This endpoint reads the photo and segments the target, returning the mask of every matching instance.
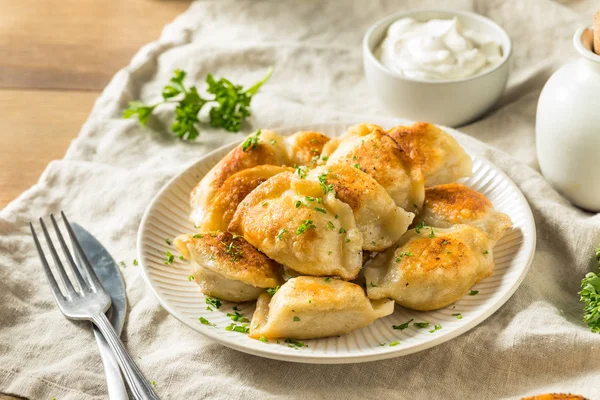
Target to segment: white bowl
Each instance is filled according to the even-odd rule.
[[[363,56],[365,73],[372,90],[387,109],[395,116],[415,120],[426,121],[453,127],[462,125],[479,117],[495,103],[505,89],[509,72],[509,60],[512,47],[510,38],[501,27],[489,19],[474,13],[450,10],[415,10],[393,14],[374,24],[366,33],[363,40]],[[397,20],[406,17],[411,17],[423,22],[434,18],[447,19],[458,17],[465,30],[471,29],[487,35],[501,45],[503,54],[501,62],[493,68],[475,76],[457,80],[426,80],[410,79],[389,70],[375,56],[374,51],[381,43],[390,25]]]

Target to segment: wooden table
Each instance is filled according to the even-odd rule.
[[[76,137],[95,100],[117,70],[128,64],[129,60],[142,45],[158,38],[163,27],[189,6],[190,1],[176,0],[0,0],[0,89],[0,209],[36,182],[50,160],[62,158],[71,140]]]

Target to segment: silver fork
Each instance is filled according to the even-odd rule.
[[[76,251],[83,262],[84,269],[87,274],[87,283],[76,266],[72,255],[64,240],[54,216],[50,215],[51,220],[62,249],[80,290],[75,289],[73,283],[68,276],[55,248],[42,218],[39,220],[58,273],[59,278],[62,282],[66,292],[62,293],[54,275],[51,270],[34,228],[30,221],[30,227],[38,253],[53,292],[54,297],[60,309],[67,318],[77,320],[88,320],[94,323],[104,336],[115,355],[132,393],[136,399],[158,399],[152,388],[126,350],[105,314],[111,305],[111,298],[103,288],[80,245],[64,213],[61,211],[62,219]]]

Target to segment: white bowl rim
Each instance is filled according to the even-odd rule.
[[[582,37],[586,30],[589,30],[593,32],[593,26],[581,26],[575,33],[573,37],[573,43],[576,50],[580,55],[589,60],[596,63],[600,63],[600,56],[591,51],[584,46],[582,42]]]
[[[472,12],[459,10],[430,8],[432,9],[417,9],[395,13],[378,21],[369,27],[363,38],[363,50],[364,56],[382,72],[394,78],[406,81],[431,84],[444,84],[465,82],[481,78],[493,73],[503,67],[508,61],[512,54],[512,41],[507,33],[502,27],[492,20],[479,14]],[[409,78],[393,71],[384,66],[375,55],[369,44],[370,39],[376,29],[403,17],[407,17],[429,12],[436,13],[444,13],[457,16],[475,19],[496,29],[504,39],[506,44],[506,51],[503,45],[503,56],[501,62],[492,68],[479,74],[473,76],[460,79],[434,80]]]

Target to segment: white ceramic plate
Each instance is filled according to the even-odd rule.
[[[166,310],[194,330],[224,345],[243,352],[274,359],[308,363],[348,363],[372,361],[405,355],[423,350],[447,341],[473,328],[491,315],[511,297],[527,274],[535,249],[535,225],[529,205],[515,184],[502,172],[487,160],[473,156],[473,176],[462,182],[489,197],[496,209],[509,215],[514,224],[494,248],[495,271],[474,287],[479,293],[473,296],[468,295],[451,306],[431,312],[417,312],[397,306],[393,315],[375,321],[372,325],[340,337],[303,341],[308,347],[297,348],[289,347],[283,341],[266,343],[252,339],[241,333],[224,330],[232,321],[225,315],[236,305],[225,301],[219,310],[208,311],[205,299],[194,282],[189,282],[187,265],[179,260],[175,248],[165,243],[165,238],[173,238],[182,233],[194,233],[196,228],[188,220],[190,191],[209,170],[238,143],[234,143],[211,152],[165,185],[147,208],[138,232],[138,256],[145,280]],[[275,130],[285,136],[300,130],[310,130],[322,132],[332,137],[341,135],[350,124],[337,123],[301,126]],[[406,330],[393,330],[391,325],[398,325],[410,320],[430,322],[430,328],[420,329],[412,325]],[[239,311],[250,320],[254,309],[254,303],[243,303],[238,305]],[[164,265],[166,249],[176,255],[173,265]],[[203,317],[217,326],[202,325],[198,317]],[[440,324],[442,329],[429,333],[435,324]],[[462,314],[461,320],[451,314]],[[394,342],[400,342],[393,347],[388,344]],[[445,128],[449,132],[455,134],[453,130]]]

